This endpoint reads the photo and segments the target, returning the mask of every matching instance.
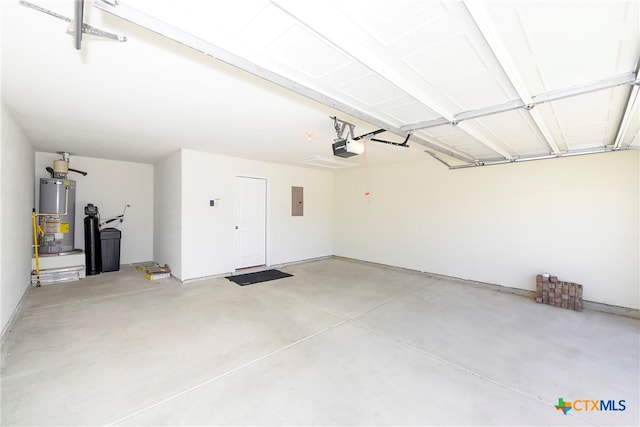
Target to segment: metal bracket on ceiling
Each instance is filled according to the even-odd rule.
[[[83,33],[88,34],[99,37],[115,40],[115,41],[126,42],[126,36],[122,36],[99,29],[87,24],[83,24],[82,31]],[[73,35],[75,34],[75,30],[70,27],[67,31],[68,34]]]
[[[24,0],[19,0],[19,4],[44,13],[70,23],[66,33],[73,36],[75,40],[75,48],[79,50],[81,47],[82,33],[123,42],[127,40],[126,36],[122,36],[99,29],[84,23],[83,20],[84,0],[75,0],[75,16],[73,20],[70,18],[50,10]]]
[[[452,166],[448,163],[442,159],[440,158],[434,153],[428,150],[425,150],[425,152],[431,156],[439,162],[443,164],[450,169]]]
[[[348,139],[356,141],[361,139],[373,141],[388,144],[390,145],[408,148],[408,141],[412,133],[407,133],[405,140],[402,143],[374,138],[372,137],[376,135],[388,131],[384,129],[380,129],[358,136],[354,136],[355,125],[341,120],[334,116],[329,117],[334,120],[334,127],[336,131],[337,139]],[[346,129],[348,133],[346,138],[344,136]]]
[[[355,125],[341,120],[334,116],[329,117],[334,120],[334,128],[336,132],[337,139],[355,139],[354,134]],[[346,138],[344,136],[345,130],[349,130]]]
[[[355,140],[364,139],[396,146],[405,147],[409,147],[408,143],[411,133],[407,134],[404,141],[402,143],[379,139],[372,136],[382,133],[387,131],[384,129],[379,129],[353,138]]]
[[[402,143],[398,142],[396,142],[374,138],[370,138],[371,142],[372,141],[383,143],[390,145],[408,148],[409,147],[408,143],[409,137],[410,139],[411,134],[407,134],[406,138],[405,139]]]
[[[640,81],[638,78],[640,71],[640,59],[638,59],[634,73],[634,78],[631,84],[631,88],[626,103],[625,110],[618,126],[615,137],[613,141],[613,150],[615,151],[619,150],[623,147],[622,145],[628,131],[629,131],[631,123],[637,116],[637,112],[640,102]]]

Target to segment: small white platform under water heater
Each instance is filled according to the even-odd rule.
[[[40,278],[40,285],[45,285],[61,283],[78,280],[85,277],[85,255],[83,251],[79,250],[75,250],[69,253],[61,254],[39,256]],[[32,257],[32,264],[31,284],[37,287],[37,279],[35,273],[35,257]]]

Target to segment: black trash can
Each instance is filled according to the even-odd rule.
[[[101,272],[118,271],[120,266],[120,249],[121,231],[114,228],[106,228],[100,231],[101,249],[102,267]]]

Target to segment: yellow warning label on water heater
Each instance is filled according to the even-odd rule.
[[[69,223],[61,222],[60,225],[60,233],[69,233]]]

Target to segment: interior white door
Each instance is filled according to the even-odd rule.
[[[234,208],[235,228],[235,268],[240,269],[255,266],[261,266],[266,264],[266,179],[243,177],[236,177],[235,186]]]

